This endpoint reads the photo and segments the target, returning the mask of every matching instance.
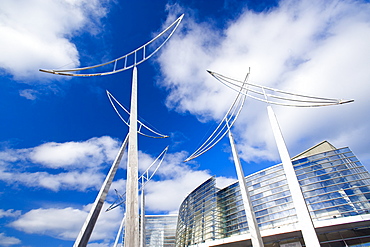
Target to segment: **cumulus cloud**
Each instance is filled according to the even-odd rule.
[[[211,171],[198,169],[199,165],[195,161],[187,163],[182,162],[188,155],[184,150],[183,152],[171,153],[167,153],[155,174],[153,174],[155,168],[157,168],[158,162],[153,165],[153,166],[145,176],[153,176],[149,182],[145,184],[145,190],[146,202],[145,206],[147,211],[151,213],[176,213],[181,203],[187,195],[212,175]],[[118,179],[112,183],[111,191],[108,195],[108,201],[114,202],[118,197],[113,191],[114,188],[121,195],[125,194],[126,184],[126,179]],[[139,163],[141,175],[154,161],[157,158],[139,151]],[[221,177],[216,177],[218,187],[222,188],[236,181],[235,178]]]
[[[291,154],[294,155],[325,139],[337,147],[350,146],[364,162],[370,161],[370,156],[366,149],[370,144],[370,139],[364,138],[364,134],[370,131],[370,116],[366,114],[369,101],[366,95],[369,90],[370,68],[370,15],[370,4],[363,1],[304,1],[282,0],[276,8],[260,13],[245,9],[240,16],[223,30],[219,30],[205,23],[198,23],[189,14],[184,20],[178,33],[165,48],[158,59],[163,77],[158,83],[169,90],[167,106],[181,112],[188,112],[196,115],[203,121],[221,119],[237,94],[207,74],[206,69],[240,80],[244,79],[249,67],[251,67],[250,82],[262,85],[303,94],[334,98],[354,99],[355,103],[332,107],[306,109],[300,108],[274,107],[281,128]],[[271,160],[278,160],[277,151],[267,116],[266,105],[247,98],[247,103],[234,129],[241,156],[246,161],[266,159]]]
[[[0,233],[0,246],[2,246],[6,247],[18,244],[22,243],[21,242],[21,240],[17,238],[13,237],[6,236],[4,233]]]
[[[177,212],[180,205],[187,195],[211,176],[210,171],[204,170],[197,170],[187,163],[183,163],[183,161],[189,154],[182,152],[177,153],[167,154],[163,163],[157,172],[160,179],[151,181],[145,186],[146,196],[146,208],[153,212]],[[217,177],[220,187],[235,181],[235,179],[222,177]]]
[[[93,188],[98,189],[101,185],[105,176],[101,173],[97,173],[91,170],[89,170],[85,172],[75,172],[75,171],[56,174],[52,174],[45,172],[22,172],[12,172],[0,171],[0,179],[10,184],[18,184],[30,187],[43,188],[48,189],[53,191],[66,190],[72,190],[85,191],[86,189]]]
[[[23,0],[17,1],[5,0],[0,2],[0,33],[2,33],[2,37],[0,41],[0,52],[2,55],[0,59],[0,67],[16,79],[24,79],[29,76],[41,76],[38,72],[38,68],[56,68],[67,64],[73,67],[79,65],[79,54],[75,45],[71,42],[71,38],[79,32],[88,32],[95,35],[99,30],[97,23],[106,15],[107,10],[104,6],[108,0],[82,0],[78,1],[74,0],[47,1],[37,0]]]
[[[12,209],[9,209],[5,211],[6,210],[0,209],[0,218],[7,217],[18,217],[21,213],[21,211],[17,210],[16,211]]]
[[[21,231],[31,234],[41,234],[64,240],[75,240],[85,220],[92,205],[90,204],[80,209],[70,207],[64,208],[44,208],[34,209],[22,215],[16,220],[8,225],[20,231]],[[119,210],[113,210],[106,213],[104,211],[109,205],[105,204],[99,217],[91,237],[91,241],[115,239],[114,238],[122,218],[124,214]]]
[[[90,139],[84,142],[76,142],[56,143],[52,142],[43,144],[31,150],[29,156],[32,162],[41,164],[50,168],[58,168],[72,166],[76,167],[81,166],[85,167],[94,166],[97,164],[101,164],[105,162],[113,160],[118,152],[119,146],[118,141],[106,136],[103,137]]]
[[[106,175],[103,170],[111,165],[118,152],[120,142],[110,137],[104,136],[99,138],[95,137],[82,142],[46,143],[36,147],[25,149],[8,149],[0,152],[0,179],[6,183],[46,189],[57,192],[63,190],[70,190],[85,191],[89,189],[99,190]],[[147,209],[153,212],[173,212],[177,210],[181,202],[189,193],[212,175],[209,170],[199,170],[196,163],[184,163],[183,161],[188,155],[185,151],[175,153],[167,153],[161,165],[150,182],[146,185]],[[125,194],[126,184],[125,178],[116,176],[107,199],[112,202],[118,198],[114,192],[114,188],[121,194]],[[139,155],[140,175],[154,162],[157,157],[140,151]],[[221,187],[236,180],[232,178],[216,177]],[[42,209],[22,216],[18,222],[22,223],[28,217],[43,213]],[[6,210],[1,210],[0,216],[9,216],[21,212]],[[157,167],[157,162],[148,173],[150,177]],[[121,168],[126,168],[126,159],[125,156],[122,160]],[[76,212],[71,209],[64,209],[61,213],[71,213]],[[37,166],[39,170],[34,171]]]
[[[39,187],[57,191],[63,189],[78,190],[83,191],[89,188],[100,188],[105,176],[101,170],[110,166],[118,152],[120,142],[110,137],[104,136],[98,138],[96,137],[82,142],[46,143],[33,148],[23,149],[7,149],[0,152],[0,180],[7,182],[9,184],[21,184],[30,187]],[[45,170],[33,172],[27,170],[36,167],[42,168]],[[46,172],[45,169],[52,169]]]

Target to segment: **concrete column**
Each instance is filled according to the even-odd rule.
[[[124,247],[134,247],[139,246],[139,223],[138,200],[138,152],[137,129],[137,69],[135,66],[133,70],[132,81],[131,103],[130,110],[130,120],[129,135],[128,158],[127,171],[126,194],[126,209],[125,230]]]
[[[273,111],[272,107],[267,105],[268,114],[278,149],[282,162],[288,184],[291,193],[294,206],[295,207],[299,222],[299,224],[303,237],[306,247],[321,247],[310,215],[299,184],[293,165],[280,129],[276,116]]]

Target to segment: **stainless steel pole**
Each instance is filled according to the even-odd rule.
[[[139,223],[138,200],[138,157],[137,124],[137,69],[135,66],[133,70],[132,81],[131,103],[130,110],[130,119],[129,136],[128,157],[127,172],[126,195],[126,214],[124,247],[134,247],[139,246]]]

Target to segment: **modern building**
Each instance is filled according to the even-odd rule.
[[[175,237],[176,233],[176,228],[178,215],[145,215],[145,229],[146,235],[145,233],[146,240],[145,238],[146,245],[144,246],[151,247],[174,247],[176,241]]]
[[[321,246],[325,247],[348,246],[370,246],[370,174],[361,164],[348,147],[337,149],[326,141],[325,141],[292,158],[292,162],[308,209]],[[203,183],[186,197],[180,207],[177,226],[176,241],[176,247],[195,246],[201,247],[216,246],[232,247],[245,246],[251,246],[250,235],[238,182],[221,189],[216,187],[215,178],[212,177]],[[305,246],[297,216],[282,164],[278,164],[245,177],[253,209],[265,247],[285,246],[283,247]]]

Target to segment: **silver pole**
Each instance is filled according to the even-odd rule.
[[[124,215],[121,222],[118,232],[116,236],[116,237],[113,247],[117,247],[118,245],[119,240],[121,236],[122,229],[124,225],[125,221],[125,215]]]
[[[270,122],[273,132],[283,166],[288,184],[291,193],[294,206],[296,210],[297,216],[299,221],[299,225],[302,233],[305,244],[308,247],[321,247],[311,218],[306,204],[292,163],[280,128],[275,114],[274,113],[272,108],[269,104],[267,107]]]
[[[122,158],[125,149],[127,145],[128,139],[128,135],[122,144],[120,149],[102,186],[90,211],[85,221],[73,246],[74,247],[86,247],[91,235],[97,220],[102,208],[110,187],[117,170]]]
[[[232,134],[229,128],[228,134],[232,150],[233,157],[235,166],[237,172],[238,180],[239,184],[246,216],[251,237],[252,247],[262,247],[264,246],[263,242],[258,226],[256,219],[251,202],[247,185],[246,184],[244,173],[241,164],[240,159],[237,152]]]
[[[139,224],[138,201],[138,152],[137,129],[137,69],[135,66],[133,70],[132,81],[131,103],[130,110],[130,120],[129,135],[128,158],[127,173],[126,196],[126,214],[124,247],[132,247],[139,246]]]
[[[142,181],[141,196],[141,210],[140,233],[140,245],[141,247],[145,247],[145,198],[143,182],[145,181]]]

